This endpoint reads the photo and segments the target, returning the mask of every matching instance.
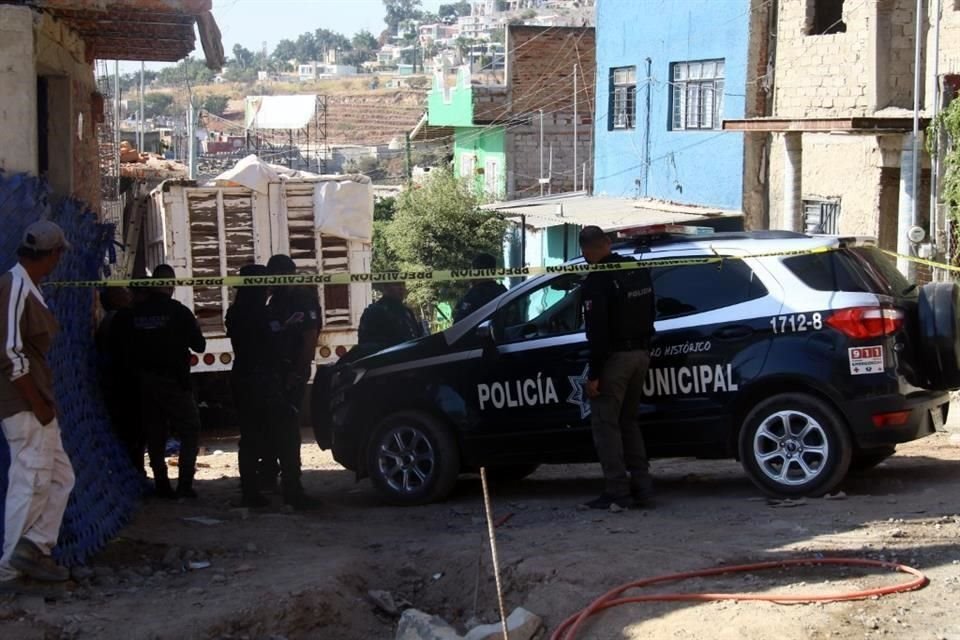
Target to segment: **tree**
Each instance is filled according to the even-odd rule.
[[[321,28],[314,31],[314,40],[318,56],[316,59],[323,59],[328,51],[335,50],[339,50],[343,52],[349,52],[352,48],[352,44],[350,40],[340,33]]]
[[[190,56],[174,66],[165,67],[159,71],[157,82],[160,86],[171,87],[181,87],[186,82],[192,85],[198,85],[211,83],[216,74],[213,70],[208,69],[205,63]]]
[[[421,187],[406,190],[397,199],[395,216],[385,231],[387,243],[399,262],[399,268],[406,270],[463,268],[469,265],[472,257],[481,252],[497,254],[501,252],[506,226],[504,221],[480,210],[480,199],[465,182],[457,178],[449,168],[432,170]],[[439,299],[454,300],[466,290],[467,285],[447,285],[442,292],[434,284],[418,283],[411,286],[408,298],[413,304],[431,310]]]
[[[448,4],[441,4],[438,10],[438,14],[441,19],[450,18],[454,19],[458,17],[469,16],[471,12],[470,2],[464,0],[464,1]]]
[[[957,222],[960,218],[960,99],[953,99],[949,106],[939,114],[930,126],[926,138],[928,151],[933,157],[943,152],[943,163],[944,171],[941,184],[943,201],[946,206],[948,219]],[[954,255],[948,257],[949,264],[958,264],[958,252],[954,251]],[[947,143],[941,150],[940,146],[941,142]],[[955,236],[953,240],[954,247],[957,241]],[[940,242],[939,238],[935,241]]]
[[[287,39],[282,39],[277,45],[271,55],[271,59],[283,70],[288,69],[291,60],[297,59],[297,45],[293,40]]]
[[[418,20],[421,14],[421,0],[383,0],[386,11],[386,15],[384,20],[387,26],[387,30],[392,34],[396,34],[400,24],[405,21],[414,21]]]
[[[242,69],[247,69],[252,67],[254,63],[255,54],[238,43],[233,47],[234,63]]]
[[[200,104],[201,108],[217,116],[222,116],[225,112],[229,103],[229,98],[224,95],[208,95],[201,99]]]
[[[372,247],[372,271],[377,272],[396,270],[399,260],[390,247],[386,234],[387,229],[394,219],[396,208],[396,199],[392,197],[385,197],[375,200]]]
[[[170,111],[174,104],[174,97],[166,93],[151,92],[144,95],[144,117],[148,119],[166,115],[172,115]],[[139,114],[139,100],[130,100],[128,103],[128,114]]]
[[[375,36],[369,30],[361,30],[353,36],[351,43],[354,50],[364,50],[373,52],[379,48],[379,44]]]

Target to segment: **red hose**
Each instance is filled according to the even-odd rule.
[[[782,604],[796,604],[820,602],[835,602],[857,600],[920,589],[929,584],[927,577],[915,569],[905,565],[873,560],[850,558],[822,558],[785,560],[715,568],[653,577],[621,585],[603,595],[584,609],[565,620],[551,635],[551,640],[574,640],[581,628],[590,617],[606,609],[630,603],[676,601],[689,601],[702,602],[727,600],[772,602]],[[766,595],[745,593],[671,593],[620,597],[628,590],[666,582],[671,582],[697,578],[798,566],[811,566],[832,565],[882,568],[914,576],[913,580],[903,584],[844,593],[799,595],[775,594]]]

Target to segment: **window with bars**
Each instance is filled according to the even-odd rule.
[[[723,102],[725,63],[723,59],[689,62],[680,62],[671,64],[671,130],[717,130],[721,128],[723,109]]]
[[[631,67],[611,68],[610,73],[610,89],[609,130],[630,130],[635,128],[636,112],[636,66]]]
[[[818,234],[835,235],[839,234],[840,200],[835,198],[826,199],[817,198],[815,199],[805,199],[803,203],[805,231],[810,234]]]

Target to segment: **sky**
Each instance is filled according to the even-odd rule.
[[[382,0],[213,0],[213,14],[221,31],[225,53],[230,57],[234,45],[238,43],[253,51],[259,50],[265,41],[270,52],[281,39],[294,39],[304,32],[324,28],[343,33],[348,37],[363,29],[367,29],[377,36],[385,29],[384,18],[385,12]],[[453,0],[422,0],[422,10],[436,12],[441,4]],[[121,73],[138,71],[141,64],[134,62],[122,62]],[[148,63],[146,68],[155,70],[167,65],[163,63]],[[198,39],[194,57],[203,57]]]

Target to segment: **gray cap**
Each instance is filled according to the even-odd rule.
[[[65,236],[63,231],[60,226],[53,222],[48,220],[40,220],[29,225],[25,231],[21,243],[21,247],[37,251],[52,251],[58,249],[69,249],[70,245]]]

